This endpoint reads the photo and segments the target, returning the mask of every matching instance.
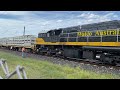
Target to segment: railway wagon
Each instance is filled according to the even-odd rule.
[[[38,38],[36,38],[36,49],[37,53],[52,55],[58,55],[66,57],[74,58],[87,59],[97,59],[105,63],[114,64],[120,63],[120,21],[118,20],[112,20],[114,21],[109,21],[97,23],[82,25],[80,27],[80,25],[72,27],[62,28],[51,30],[46,33],[40,33],[38,34]]]
[[[36,37],[32,35],[25,35],[23,36],[18,36],[14,37],[2,38],[0,40],[0,46],[2,47],[6,47],[6,48],[14,50],[21,51],[22,47],[25,47],[27,52],[29,52],[34,51],[35,47]]]

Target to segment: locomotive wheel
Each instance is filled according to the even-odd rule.
[[[104,62],[105,56],[106,55],[102,54],[100,56],[100,61]]]

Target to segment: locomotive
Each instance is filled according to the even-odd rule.
[[[51,30],[46,33],[40,33],[38,34],[38,38],[36,38],[36,47],[37,53],[53,55],[58,55],[71,58],[82,59],[87,59],[94,60],[96,59],[101,61],[104,63],[115,64],[120,63],[120,20],[112,20],[114,21],[109,21],[97,23],[74,26],[72,27],[62,28]]]
[[[61,56],[66,58],[83,59],[96,60],[96,59],[101,61],[104,63],[116,65],[116,64],[120,63],[120,20],[112,20],[114,21],[109,21],[96,23],[80,25],[70,27],[55,29],[47,31],[49,32],[43,33],[38,33],[38,37],[36,37],[32,35],[17,36],[17,37],[4,38],[0,39],[0,46],[2,47],[6,47],[10,49],[11,47],[15,49],[16,50],[20,51],[22,47],[24,47],[26,48],[28,52],[33,52],[37,54],[43,54],[50,55]]]

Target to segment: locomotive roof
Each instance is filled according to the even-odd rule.
[[[105,26],[107,27],[108,26],[112,25],[117,27],[120,28],[120,20],[113,20],[111,21],[107,21],[95,23],[87,24],[79,25],[68,27],[56,29],[53,29],[46,32],[47,33],[51,31],[57,30],[61,30],[60,29],[64,31],[65,30],[71,29],[75,29],[76,27],[77,30],[89,28],[96,27],[96,28],[104,25]]]
[[[107,24],[112,23],[120,23],[120,20],[111,20],[113,21],[107,21],[95,23],[87,24],[80,25],[82,26],[89,25],[94,25],[98,24],[109,23]]]
[[[80,28],[81,27],[82,28],[86,26],[91,26],[92,24],[92,26],[96,25],[100,25],[107,24],[106,26],[110,24],[112,24],[116,25],[117,22],[117,25],[120,25],[120,20],[114,20],[110,21],[107,21],[95,23],[88,24],[78,25],[69,27],[63,28],[59,28],[63,30],[70,28]]]

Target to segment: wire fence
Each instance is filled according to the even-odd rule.
[[[4,78],[0,76],[0,79],[9,79],[15,75],[15,73],[18,77],[18,79],[27,79],[27,77],[26,73],[24,69],[25,68],[19,65],[18,64],[14,71],[10,73],[9,70],[7,63],[5,59],[0,59],[0,66],[2,69],[4,73],[5,77],[6,78]]]

